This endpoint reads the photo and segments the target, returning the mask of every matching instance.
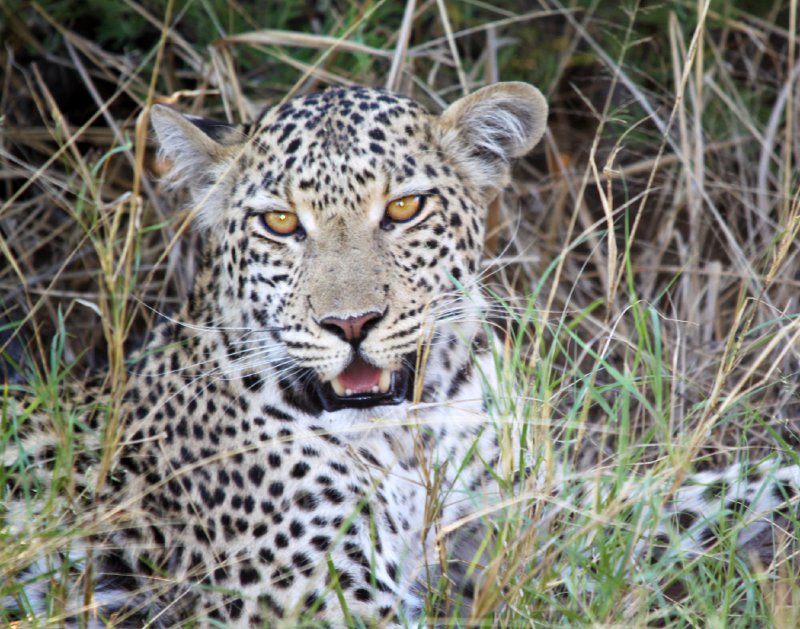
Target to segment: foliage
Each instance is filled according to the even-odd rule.
[[[404,5],[387,0],[345,1],[96,0],[0,1],[0,110],[0,351],[8,384],[0,398],[0,446],[10,443],[33,409],[11,407],[9,391],[24,388],[59,421],[64,438],[54,454],[60,481],[52,487],[69,497],[67,471],[80,454],[71,441],[78,415],[60,404],[64,390],[99,374],[112,397],[124,387],[127,359],[162,313],[172,313],[187,299],[199,236],[189,228],[181,200],[157,188],[159,169],[141,113],[157,100],[219,118],[242,119],[286,96],[350,82],[385,86],[398,44],[408,41],[408,54],[393,87],[437,108],[473,87],[500,77],[539,84],[551,103],[550,137],[517,168],[514,184],[494,210],[486,274],[497,304],[489,320],[507,333],[506,353],[497,360],[508,387],[496,393],[499,410],[524,420],[534,448],[567,452],[576,471],[576,487],[602,473],[614,489],[636,474],[656,506],[675,478],[695,469],[778,453],[791,457],[798,444],[798,251],[800,156],[796,0],[602,3],[592,0],[488,3],[466,0],[447,2],[444,17],[435,2],[419,2],[411,28],[402,28]],[[734,559],[730,548],[687,563],[661,560],[632,568],[635,545],[648,522],[633,525],[645,504],[618,500],[611,498],[544,526],[534,518],[549,505],[540,494],[498,518],[498,537],[490,549],[493,576],[477,594],[469,621],[488,626],[607,624],[795,626],[797,588],[789,556],[762,567]],[[0,597],[13,593],[9,578],[36,546],[63,551],[81,531],[60,528],[58,515],[65,505],[53,497],[23,536],[0,526]],[[668,585],[681,580],[686,595],[675,601]],[[430,600],[446,595],[445,583],[431,589]],[[113,406],[100,410],[112,425],[117,420]]]

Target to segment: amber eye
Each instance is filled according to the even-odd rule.
[[[269,231],[278,236],[289,236],[303,229],[296,214],[290,212],[276,211],[262,213],[262,222]]]
[[[392,201],[387,204],[385,212],[385,216],[388,220],[399,223],[408,221],[417,216],[424,206],[426,197],[422,195],[410,195]]]

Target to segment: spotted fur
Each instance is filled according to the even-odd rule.
[[[548,108],[539,91],[522,83],[486,87],[435,116],[410,99],[371,88],[335,88],[275,106],[244,127],[231,127],[184,116],[163,106],[153,110],[152,119],[164,157],[171,162],[170,184],[188,188],[206,244],[190,302],[173,320],[162,323],[138,360],[127,392],[124,436],[114,472],[114,490],[104,507],[109,524],[92,559],[103,611],[167,626],[187,619],[242,627],[291,621],[302,614],[340,626],[354,617],[368,623],[404,624],[420,617],[425,586],[440,558],[435,531],[476,514],[501,495],[493,473],[503,467],[501,441],[517,439],[512,422],[498,428],[490,419],[496,342],[479,322],[484,304],[478,286],[486,207],[508,180],[511,160],[528,152],[543,135]],[[785,468],[765,491],[762,476],[735,485],[722,501],[691,485],[677,492],[673,517],[656,533],[669,536],[671,521],[691,531],[684,542],[694,548],[710,542],[699,516],[707,499],[727,507],[733,499],[759,512],[792,502],[799,487],[796,468]],[[322,388],[357,360],[390,372],[406,385],[390,403],[328,408]],[[473,585],[464,568],[474,557],[483,532],[474,526],[459,527],[444,551],[455,590],[468,596]],[[407,196],[425,197],[422,210],[405,223],[386,220],[386,203]],[[285,237],[268,231],[262,219],[267,212],[291,212],[303,228]],[[352,339],[328,321],[363,321],[363,332]],[[426,491],[436,484],[440,500],[434,503]],[[742,546],[762,529],[743,531]]]

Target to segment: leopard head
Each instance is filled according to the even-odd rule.
[[[525,83],[503,83],[486,87],[457,101],[437,116],[411,100],[376,88],[337,88],[290,100],[267,110],[251,124],[235,127],[186,116],[164,106],[154,106],[151,116],[164,156],[172,163],[169,181],[189,189],[200,227],[206,232],[205,266],[196,283],[191,318],[224,332],[231,360],[278,383],[284,392],[326,411],[392,405],[410,398],[420,347],[452,319],[456,307],[467,308],[462,288],[473,286],[478,278],[488,203],[508,183],[511,160],[528,152],[542,138],[548,106],[538,90]]]

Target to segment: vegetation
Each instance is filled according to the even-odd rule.
[[[550,129],[544,144],[518,166],[513,186],[492,209],[485,277],[499,304],[490,321],[507,331],[506,353],[497,360],[510,385],[497,395],[499,414],[524,418],[533,448],[567,454],[577,482],[605,477],[610,492],[590,506],[531,489],[499,515],[488,580],[461,621],[488,626],[621,625],[797,626],[796,559],[787,551],[767,565],[737,559],[729,546],[684,563],[641,552],[640,537],[654,526],[642,508],[659,510],[677,481],[693,470],[773,456],[797,458],[800,420],[800,291],[800,73],[797,0],[716,0],[604,3],[593,0],[520,0],[376,1],[70,0],[0,0],[0,367],[7,383],[0,398],[0,451],[34,412],[47,411],[60,430],[50,494],[38,496],[35,480],[27,490],[38,511],[25,532],[0,525],[0,599],[18,591],[10,577],[43,550],[63,551],[93,526],[91,512],[66,528],[60,515],[81,502],[71,489],[69,471],[82,454],[74,435],[84,429],[85,408],[64,391],[80,392],[89,381],[112,394],[100,409],[103,461],[109,461],[116,444],[117,408],[129,358],[163,313],[172,313],[187,299],[200,236],[189,227],[190,211],[157,185],[163,167],[152,153],[146,114],[154,102],[170,102],[183,110],[238,122],[291,95],[352,83],[389,86],[437,108],[463,92],[496,80],[524,80],[538,85],[551,101]],[[641,488],[638,500],[615,498],[634,475]],[[47,622],[58,623],[60,602],[54,595]],[[9,399],[24,390],[29,405],[14,407]],[[446,596],[446,583],[428,597]]]

